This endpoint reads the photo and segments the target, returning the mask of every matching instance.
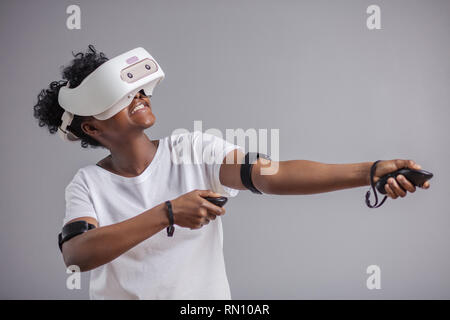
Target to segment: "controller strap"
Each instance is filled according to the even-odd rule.
[[[370,202],[370,188],[367,192],[365,197],[365,201],[368,207],[371,208],[377,208],[381,206],[385,201],[387,198],[387,196],[384,197],[382,201],[378,204],[378,199],[377,192],[375,186],[375,182],[374,184],[373,177],[375,172],[376,166],[381,160],[376,160],[372,165],[370,171],[370,180],[372,189],[375,196],[375,203],[372,205]]]

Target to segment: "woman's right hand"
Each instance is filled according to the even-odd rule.
[[[174,218],[174,224],[184,227],[188,227],[191,229],[199,229],[204,225],[209,223],[210,220],[214,220],[216,216],[225,214],[225,209],[215,205],[204,198],[205,197],[220,197],[221,195],[210,190],[198,190],[196,189],[177,198],[171,201],[172,205],[172,210]]]

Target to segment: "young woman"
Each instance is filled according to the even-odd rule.
[[[150,98],[141,89],[129,105],[108,120],[99,120],[91,116],[75,116],[67,129],[80,139],[82,147],[100,147],[109,150],[109,155],[97,163],[80,168],[65,189],[66,209],[63,226],[76,221],[85,221],[96,227],[63,243],[62,248],[63,259],[67,266],[76,265],[83,271],[90,271],[90,299],[231,299],[223,256],[222,216],[226,211],[208,201],[204,197],[236,196],[239,190],[247,189],[241,181],[240,172],[244,151],[238,146],[211,135],[195,131],[152,140],[143,132],[155,123],[155,116],[152,111]],[[264,176],[259,169],[273,165],[271,160],[256,160],[251,173],[254,186],[263,193],[283,195],[288,194],[305,195],[370,185],[370,169],[373,162],[345,164],[328,164],[305,160],[281,161],[277,163],[278,172]],[[91,73],[109,59],[91,45],[86,53],[77,53],[69,66],[65,67],[62,73],[63,80],[52,82],[47,90],[42,90],[34,107],[34,115],[39,121],[39,126],[47,126],[51,134],[58,132],[64,110],[58,103],[58,92],[69,80],[70,88],[75,88]],[[374,176],[375,182],[383,175],[404,167],[419,169],[419,165],[411,160],[396,159],[378,162]],[[390,178],[384,189],[390,198],[405,197],[407,191],[414,192],[416,187],[400,175],[396,179]],[[183,164],[172,160],[180,156],[176,146],[181,143],[188,147],[195,157],[202,157],[199,150],[206,150],[216,162]],[[177,227],[172,237],[167,237],[165,230],[170,223],[167,199],[172,203],[173,222]],[[427,182],[421,187],[427,189],[431,185]],[[141,110],[134,109],[140,104],[145,106]]]

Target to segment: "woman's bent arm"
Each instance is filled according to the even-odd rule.
[[[66,266],[75,265],[79,267],[82,272],[96,268],[113,260],[136,245],[169,226],[166,203],[162,203],[134,217],[118,223],[92,229],[65,242],[62,247],[64,261]],[[85,220],[97,226],[95,219],[88,219],[81,218],[70,221]]]

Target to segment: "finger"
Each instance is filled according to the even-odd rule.
[[[390,198],[395,199],[397,198],[397,195],[395,194],[394,193],[390,187],[389,184],[385,184],[385,190]]]
[[[394,179],[393,183],[394,187],[394,191],[398,196],[402,197],[402,198],[406,196],[407,194],[406,190],[403,188],[402,187],[396,179]]]
[[[412,169],[420,170],[421,168],[421,166],[414,161],[412,160],[408,160],[407,164],[407,168],[408,167]]]
[[[399,182],[400,186],[404,189],[412,193],[415,192],[416,188],[415,186],[402,175],[398,175],[396,178],[397,182]]]
[[[211,220],[215,220],[217,216],[215,214],[211,213],[208,211],[208,219]]]
[[[404,197],[406,196],[406,192],[402,189],[401,188],[398,184],[394,178],[389,178],[388,181],[390,187],[396,195],[397,195],[403,198]]]
[[[421,169],[421,166],[415,162],[416,161],[411,160],[395,159],[395,165],[398,169],[407,167],[412,169],[419,170]]]
[[[218,193],[211,191],[213,190],[206,189],[208,190],[198,190],[198,194],[202,197],[219,197],[222,196]]]
[[[203,198],[201,198],[200,203],[201,207],[203,207],[207,209],[212,213],[217,215],[221,215],[224,213],[224,209],[220,207],[215,205],[209,201]]]
[[[202,208],[200,209],[201,217],[196,219],[195,220],[191,229],[196,230],[194,229],[199,229],[203,227],[203,225],[207,224],[207,210],[204,208]]]
[[[431,186],[430,185],[429,181],[426,181],[422,186],[421,188],[426,189],[427,189]]]
[[[200,222],[201,226],[201,227],[205,225],[209,224],[210,220],[209,217],[211,214],[207,209],[203,208],[201,208],[200,211],[201,211],[203,216]]]
[[[192,230],[196,230],[201,228],[202,226],[202,224],[200,223],[199,223],[194,226],[189,228]]]

